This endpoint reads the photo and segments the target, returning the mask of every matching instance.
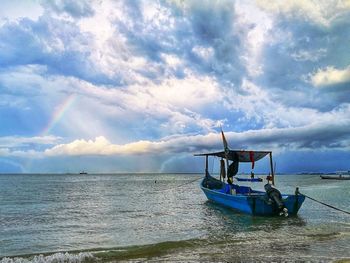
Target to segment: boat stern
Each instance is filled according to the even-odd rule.
[[[285,207],[288,209],[288,213],[291,215],[296,215],[298,212],[305,199],[305,196],[299,194],[297,195],[282,195],[282,199]]]

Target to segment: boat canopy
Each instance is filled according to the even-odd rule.
[[[257,151],[237,150],[229,150],[227,159],[232,161],[236,161],[237,157],[239,162],[254,162],[259,160],[265,157],[266,155],[272,153],[269,151]],[[225,151],[219,151],[221,152],[216,152],[199,154],[195,154],[195,156],[215,156],[223,158],[226,158]]]

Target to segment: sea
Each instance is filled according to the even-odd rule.
[[[208,201],[199,187],[201,174],[89,174],[85,175],[69,174],[2,174],[0,178],[0,263],[59,262],[350,262],[350,215],[306,199],[297,216],[291,217],[268,217],[252,216],[239,213]],[[350,211],[350,181],[323,180],[317,175],[276,175],[276,186],[282,193],[294,193],[295,187],[299,187],[300,192],[323,202],[344,210]],[[263,190],[263,185],[258,183],[252,187]]]

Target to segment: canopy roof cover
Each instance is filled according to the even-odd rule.
[[[228,155],[228,160],[235,161],[238,159],[239,162],[252,162],[257,161],[263,158],[268,154],[272,152],[268,151],[255,151],[235,150],[229,150]],[[225,153],[225,151],[221,151],[219,152],[207,153],[199,154],[195,154],[195,156],[215,156],[223,158],[226,158]]]

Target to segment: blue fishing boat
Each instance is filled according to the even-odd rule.
[[[221,132],[225,151],[199,154],[194,156],[205,156],[205,176],[200,185],[201,188],[209,200],[233,209],[237,211],[253,215],[266,216],[271,216],[278,215],[283,216],[296,215],[305,199],[305,196],[300,195],[297,188],[294,194],[281,194],[279,190],[274,187],[275,183],[275,179],[273,166],[272,155],[272,151],[256,151],[234,150],[229,149],[223,132]],[[255,162],[265,157],[269,155],[270,161],[270,173],[267,177],[267,182],[264,186],[265,191],[253,190],[251,187],[243,186],[233,183],[233,179],[238,171],[239,163],[244,162],[251,162],[253,170]],[[220,157],[220,179],[215,178],[209,174],[208,167],[208,157]],[[225,167],[225,160],[226,160],[227,171]],[[227,182],[224,181],[227,176]]]

